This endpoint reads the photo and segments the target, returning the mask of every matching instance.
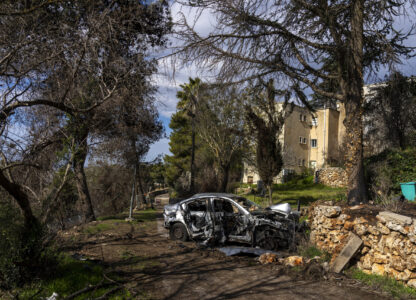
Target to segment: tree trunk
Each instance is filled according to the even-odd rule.
[[[346,115],[345,123],[346,127],[346,145],[347,149],[346,154],[346,170],[348,178],[348,200],[350,204],[355,204],[367,201],[367,194],[364,177],[363,158],[363,106],[364,102],[363,91],[363,0],[355,0],[352,5],[351,30],[351,41],[350,55],[348,55],[345,67],[348,71],[347,76],[344,83],[346,87],[345,93],[346,99],[345,103]]]
[[[0,170],[0,185],[15,199],[19,206],[23,214],[25,231],[30,232],[38,229],[40,224],[37,218],[33,214],[27,194],[22,191],[21,187],[17,184],[9,181],[5,175]]]
[[[144,204],[145,203],[144,190],[141,177],[140,162],[137,162],[136,167],[136,177],[135,179],[137,183],[138,188],[139,200],[140,201]],[[137,204],[136,206],[138,206]]]
[[[191,163],[190,170],[191,174],[190,179],[190,192],[193,193],[194,193],[195,189],[194,183],[195,179],[195,162],[194,164],[195,158],[195,121],[193,116],[192,123],[192,137],[191,156]]]
[[[84,222],[86,223],[92,221],[96,219],[94,212],[92,203],[87,183],[84,167],[88,151],[87,150],[87,139],[88,133],[80,137],[77,137],[77,143],[78,147],[74,156],[74,162],[73,167],[74,173],[76,180],[77,189],[79,198],[81,202],[82,208],[84,215]]]
[[[273,198],[272,194],[273,190],[272,188],[273,184],[271,184],[267,186],[268,190],[269,202],[269,206],[273,205],[273,201],[272,196]]]
[[[227,187],[229,178],[229,174],[230,164],[226,164],[228,165],[221,166],[223,173],[222,181],[220,187],[220,191],[218,192],[224,192],[225,194]]]

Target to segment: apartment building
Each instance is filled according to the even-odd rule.
[[[343,121],[345,118],[345,110],[343,104],[338,104],[336,108],[322,108],[313,113],[302,107],[294,105],[286,108],[292,110],[286,119],[279,138],[283,148],[283,158],[284,164],[282,172],[275,179],[276,182],[281,182],[282,176],[293,172],[300,173],[306,168],[321,168],[327,163],[339,160],[342,150],[342,145],[345,132],[345,128]],[[260,178],[254,167],[247,164],[244,165],[243,183],[256,183]],[[281,103],[277,105],[282,109]]]

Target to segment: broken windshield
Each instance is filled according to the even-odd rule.
[[[247,210],[252,211],[260,209],[261,207],[257,204],[245,198],[241,197],[233,197],[232,199],[235,201]]]

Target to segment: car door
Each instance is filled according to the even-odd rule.
[[[213,208],[216,227],[221,226],[224,234],[227,240],[234,241],[244,241],[249,240],[247,233],[247,226],[248,222],[246,214],[233,202],[227,199],[221,198],[212,198],[212,206]]]
[[[194,238],[199,238],[203,239],[208,238],[212,235],[212,219],[208,209],[208,202],[209,198],[197,198],[199,199],[194,199],[184,204],[185,218],[185,222],[187,226],[191,236]]]

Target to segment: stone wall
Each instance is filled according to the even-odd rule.
[[[326,168],[318,169],[315,173],[315,183],[319,183],[333,187],[346,187],[347,183],[347,176],[345,170],[341,168],[335,167],[330,167]]]
[[[359,206],[352,208],[342,208],[338,206],[331,206],[319,205],[311,209],[311,241],[315,243],[317,247],[332,254],[334,259],[340,252],[348,240],[350,232],[352,232],[359,236],[363,241],[363,246],[355,256],[357,267],[367,273],[390,276],[411,286],[416,288],[416,219],[386,211],[377,212],[369,209],[365,206]]]

